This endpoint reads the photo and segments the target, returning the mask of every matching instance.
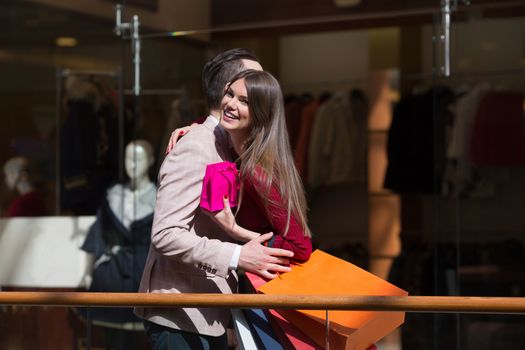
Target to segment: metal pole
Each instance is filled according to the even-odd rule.
[[[114,31],[117,36],[121,36],[123,35],[125,30],[130,28],[130,24],[128,23],[123,23],[122,20],[122,11],[123,7],[120,3],[115,6],[115,20],[116,18]]]
[[[62,181],[61,174],[61,134],[60,129],[61,131],[62,102],[62,69],[58,66],[56,73],[56,119],[55,152],[55,197],[55,215],[60,215],[61,211],[61,185]]]
[[[444,76],[449,77],[450,75],[450,19],[451,11],[450,0],[442,0],[442,33],[441,38],[443,45],[443,61],[442,72]]]
[[[119,169],[118,172],[118,177],[119,181],[124,181],[124,144],[125,140],[124,129],[124,122],[125,112],[124,110],[125,106],[124,102],[123,83],[123,70],[121,65],[118,69],[118,81],[117,79],[118,87],[118,164]]]
[[[115,26],[114,31],[117,36],[123,36],[127,30],[131,30],[131,44],[133,59],[132,59],[134,67],[134,80],[133,93],[137,98],[140,94],[140,63],[141,59],[140,55],[141,47],[141,40],[139,34],[139,30],[140,24],[138,16],[134,15],[131,23],[126,23],[122,22],[122,5],[119,4],[115,6]]]
[[[138,97],[140,94],[140,54],[141,44],[139,34],[139,29],[140,23],[137,15],[134,15],[132,22],[132,48],[134,68],[134,85],[133,90],[134,96]]]
[[[118,3],[115,7],[115,27],[114,31],[117,36],[123,36],[129,31],[131,38],[131,47],[133,58],[132,58],[134,73],[134,80],[132,92],[135,101],[134,111],[138,114],[138,103],[141,92],[140,78],[141,48],[141,41],[139,33],[140,23],[137,15],[133,16],[131,23],[122,22],[122,16],[123,6]],[[119,131],[119,179],[122,180],[124,176],[123,172],[124,166],[123,162],[125,145],[124,144],[124,121],[125,115],[123,114],[124,105],[123,100],[125,91],[123,87],[122,79],[123,74],[121,69],[119,77],[119,94],[120,98]]]

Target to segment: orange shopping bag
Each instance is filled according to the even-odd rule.
[[[306,263],[294,266],[291,272],[283,274],[258,288],[258,292],[266,294],[314,295],[355,295],[388,296],[407,296],[407,292],[350,263],[319,250],[315,250]],[[329,333],[330,349],[342,349],[365,350],[398,327],[404,322],[404,312],[359,311],[329,310]],[[324,348],[326,340],[326,310],[277,310],[280,314]]]

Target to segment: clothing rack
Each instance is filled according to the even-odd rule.
[[[325,92],[327,90],[331,92],[336,92],[332,90],[342,90],[354,88],[365,88],[369,83],[369,77],[361,77],[363,78],[347,79],[338,80],[330,81],[321,81],[298,83],[282,84],[282,89],[285,94],[292,93],[316,92],[317,93]]]
[[[141,91],[141,95],[145,96],[146,95],[155,95],[174,96],[186,95],[186,90],[182,88],[180,89],[142,89]],[[133,90],[129,89],[124,90],[124,95],[132,95],[134,94]]]
[[[61,69],[58,74],[62,77],[67,77],[73,75],[77,75],[98,76],[107,76],[116,78],[120,76],[120,74],[119,70],[115,71],[108,71],[86,70],[81,70],[65,69]]]
[[[419,91],[426,91],[436,85],[447,86],[451,89],[461,91],[473,84],[486,82],[497,87],[501,83],[506,90],[519,91],[525,93],[525,69],[517,68],[519,69],[510,69],[487,71],[474,71],[453,73],[450,77],[445,77],[437,75],[427,74],[416,74],[400,77],[400,83],[405,82],[412,86],[411,93],[416,93]]]
[[[484,79],[488,77],[510,77],[513,79],[525,79],[525,68],[519,68],[515,69],[509,69],[486,71],[478,71],[460,72],[454,73],[450,76],[446,77],[436,74],[421,73],[419,74],[399,74],[399,81],[409,81],[413,80],[418,81],[424,81],[436,80],[441,82],[444,81],[453,81],[459,79],[464,79],[479,78]],[[352,79],[347,79],[332,81],[322,81],[286,84],[282,84],[283,91],[285,94],[295,92],[295,93],[308,92],[313,89],[319,92],[333,88],[342,89],[346,89],[355,87],[360,88],[366,87],[370,80],[369,76],[365,77]]]
[[[449,80],[471,78],[482,78],[498,76],[512,76],[516,78],[525,78],[525,68],[518,68],[516,69],[505,69],[501,70],[481,71],[474,71],[458,72],[452,73],[452,75],[448,77],[444,77],[438,74],[430,74],[426,73],[416,74],[408,74],[406,75],[400,74],[400,80]]]

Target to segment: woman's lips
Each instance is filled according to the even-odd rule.
[[[238,120],[239,118],[235,116],[228,112],[224,111],[223,116],[224,114],[224,118],[225,117],[232,120]]]

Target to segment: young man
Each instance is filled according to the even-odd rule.
[[[262,68],[253,54],[243,49],[233,49],[219,54],[209,61],[203,69],[203,85],[210,111],[208,117],[204,123],[193,128],[166,157],[159,173],[159,185],[152,232],[152,242],[142,279],[139,292],[158,293],[236,293],[238,279],[235,271],[237,266],[270,278],[274,272],[289,272],[288,260],[293,254],[286,250],[266,247],[261,244],[271,238],[271,234],[265,234],[241,246],[231,242],[231,238],[217,227],[207,215],[200,211],[199,202],[205,169],[208,164],[231,160],[231,150],[228,137],[219,125],[220,103],[226,83],[241,70]],[[226,327],[230,319],[230,310],[223,308],[136,308],[136,314],[144,319],[146,331],[154,349],[193,349],[198,348],[227,349]]]

